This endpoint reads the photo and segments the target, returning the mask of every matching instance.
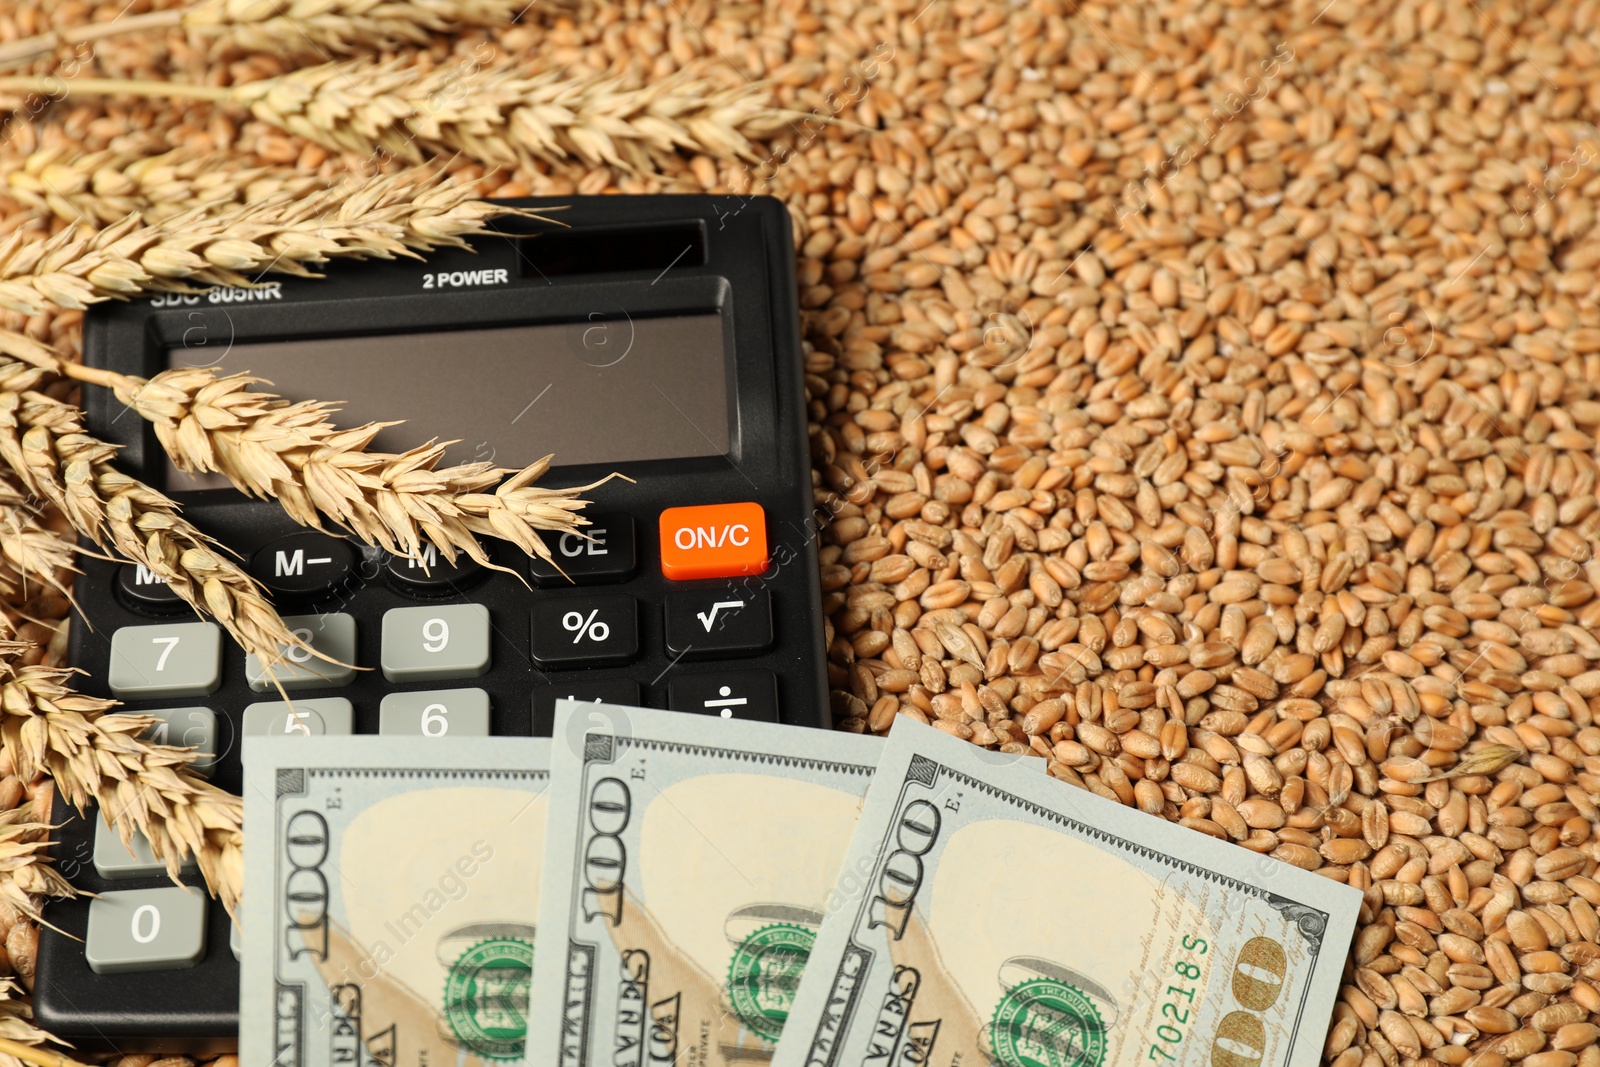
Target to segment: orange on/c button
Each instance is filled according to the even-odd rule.
[[[669,508],[661,513],[659,524],[662,574],[670,580],[688,580],[761,574],[767,569],[769,561],[763,508],[754,502]]]

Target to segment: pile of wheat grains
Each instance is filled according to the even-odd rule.
[[[1600,433],[1600,233],[1600,2],[1528,3],[964,0],[776,0],[768,4],[601,3],[493,35],[440,43],[415,61],[433,67],[486,41],[573,68],[662,76],[697,62],[773,86],[783,104],[811,114],[751,164],[692,157],[651,176],[562,166],[500,174],[500,193],[770,190],[795,217],[833,701],[842,729],[880,732],[905,714],[982,745],[1039,755],[1041,772],[1366,891],[1359,929],[1325,1048],[1336,1067],[1448,1064],[1600,1067],[1600,839],[1600,513],[1595,434]],[[139,128],[312,170],[342,166],[324,150],[207,106],[73,102],[16,123],[0,162],[63,138],[95,148]],[[101,70],[237,81],[281,72],[282,59],[204,55],[178,38],[106,43]],[[110,17],[119,6],[18,4],[0,40],[61,18]],[[71,337],[74,318],[30,324]]]

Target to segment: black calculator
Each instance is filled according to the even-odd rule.
[[[286,704],[256,662],[138,565],[83,558],[70,651],[84,690],[160,720],[153,736],[209,754],[196,766],[229,792],[241,789],[240,739],[251,734],[549,735],[558,697],[826,728],[830,726],[791,223],[779,201],[764,197],[624,196],[519,202],[565,225],[510,218],[493,234],[422,260],[332,264],[325,277],[148,297],[91,311],[84,330],[87,363],[147,377],[174,365],[258,374],[289,398],[345,401],[341,425],[401,419],[371,446],[396,453],[431,438],[454,440],[445,462],[489,461],[512,469],[554,452],[548,485],[577,485],[624,473],[592,493],[585,534],[545,538],[559,569],[500,543],[484,542],[493,560],[515,574],[437,557],[403,558],[291,523],[274,502],[251,501],[215,478],[187,475],[170,466],[148,426],[101,388],[84,390],[90,430],[122,446],[120,465],[173,495],[196,524],[238,554],[300,636],[350,669],[288,662],[273,670],[292,692]],[[204,1051],[229,1048],[237,1033],[239,968],[231,919],[213,899],[173,885],[140,840],[131,854],[94,810],[82,818],[58,800],[57,867],[89,897],[48,904],[38,957],[34,1004],[38,1024],[89,1051]]]

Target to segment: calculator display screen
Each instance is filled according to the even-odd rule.
[[[169,349],[168,366],[216,366],[226,372],[247,372],[272,382],[271,390],[287,398],[343,402],[335,423],[343,429],[367,422],[406,420],[377,434],[372,449],[397,453],[433,438],[458,441],[447,450],[445,464],[484,461],[517,468],[552,452],[558,465],[597,464],[724,455],[731,445],[730,374],[721,317],[714,313],[651,318],[618,317],[580,322],[272,342],[235,343],[218,359],[213,348]],[[168,465],[167,488],[177,491],[227,485],[218,478],[187,476]]]

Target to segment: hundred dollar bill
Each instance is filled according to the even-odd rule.
[[[541,739],[320,736],[249,738],[244,748],[245,880],[242,920],[240,1060],[265,1067],[455,1067],[524,1065],[529,991],[545,830],[550,741]]]
[[[841,875],[836,901],[818,935],[773,1067],[1081,1067],[1209,1064],[1213,1067],[1312,1067],[1318,1063],[1361,896],[1354,889],[1139,813],[1044,776],[1037,761],[991,753],[904,719],[891,732]]]
[[[530,1015],[530,1062],[541,1067],[713,1067],[770,1060],[849,841],[882,743],[879,739],[697,715],[563,701],[558,704],[552,765],[552,799],[539,928],[544,932]]]

